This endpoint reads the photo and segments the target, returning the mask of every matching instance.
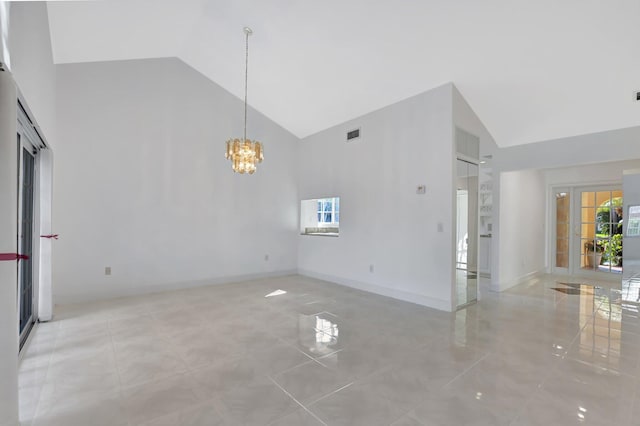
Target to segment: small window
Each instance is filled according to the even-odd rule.
[[[307,235],[338,236],[339,232],[340,208],[340,197],[330,197],[332,198],[313,199],[301,201],[301,214],[300,227],[301,234]]]

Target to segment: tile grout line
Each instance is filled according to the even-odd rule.
[[[311,401],[308,405],[312,405],[333,395],[340,391],[349,387],[353,385],[356,382],[351,382],[331,392],[316,399]]]
[[[297,404],[301,407],[309,414],[323,425],[328,426],[328,425],[299,401],[272,378],[271,375],[267,375],[267,376],[272,383],[273,383],[288,396]]]
[[[459,378],[465,374],[485,359],[491,354],[491,352],[487,352],[487,353],[475,362],[470,366],[457,375],[452,379],[444,385],[441,388],[441,389],[449,385]]]

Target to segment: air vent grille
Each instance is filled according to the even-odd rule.
[[[360,138],[360,128],[359,128],[347,132],[347,139],[346,137],[347,142],[355,140]]]

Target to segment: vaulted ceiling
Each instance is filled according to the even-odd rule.
[[[234,94],[242,98],[244,79],[244,25],[255,30],[250,42],[249,104],[301,138],[450,81],[454,82],[501,147],[640,125],[640,102],[635,101],[635,92],[640,90],[640,1],[636,0],[420,0],[173,0],[107,0],[97,1],[49,2],[48,7],[54,62],[68,63],[176,56]]]

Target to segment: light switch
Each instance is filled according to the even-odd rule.
[[[426,192],[426,185],[419,185],[416,190],[416,194],[425,194]]]

